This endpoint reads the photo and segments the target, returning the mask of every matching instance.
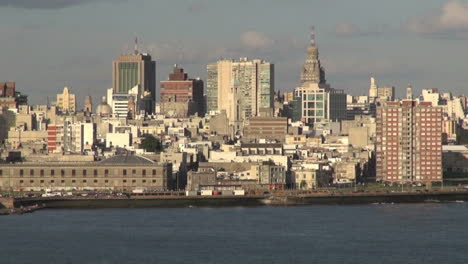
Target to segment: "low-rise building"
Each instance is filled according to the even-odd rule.
[[[68,163],[59,162],[41,163],[5,164],[0,165],[0,190],[5,191],[45,191],[46,189],[57,190],[98,190],[131,191],[137,189],[144,189],[148,191],[160,191],[173,189],[173,183],[171,179],[172,169],[172,164],[168,163],[157,163],[149,159],[139,156],[130,156],[115,156],[100,162]]]

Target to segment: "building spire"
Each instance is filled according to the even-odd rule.
[[[138,39],[139,38],[135,37],[134,50],[135,55],[138,54]]]
[[[316,45],[316,41],[315,26],[313,25],[311,26],[310,27],[310,45],[311,45],[315,46]]]

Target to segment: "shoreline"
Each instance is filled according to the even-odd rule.
[[[343,194],[311,195],[267,196],[172,196],[133,196],[129,198],[103,197],[53,197],[21,198],[15,199],[14,204],[16,208],[31,206],[35,204],[40,204],[45,208],[76,209],[122,208],[176,208],[199,207],[232,207],[243,206],[247,207],[268,206],[296,206],[319,205],[341,205],[374,204],[444,202],[455,202],[468,201],[468,191],[460,192],[439,192],[417,193],[389,193],[385,194],[375,193]]]

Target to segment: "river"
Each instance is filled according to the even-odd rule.
[[[426,203],[422,204],[396,204],[340,206],[256,207],[152,209],[98,209],[84,210],[56,209],[42,210],[29,214],[0,217],[0,263],[364,263],[468,263],[468,203]]]

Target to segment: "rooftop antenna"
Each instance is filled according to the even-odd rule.
[[[316,41],[315,26],[313,25],[311,26],[310,27],[310,45],[311,45],[315,46],[316,45]]]
[[[179,60],[178,64],[181,65],[183,61],[184,57],[184,53],[182,45],[178,47],[179,51],[179,53],[178,60]]]

